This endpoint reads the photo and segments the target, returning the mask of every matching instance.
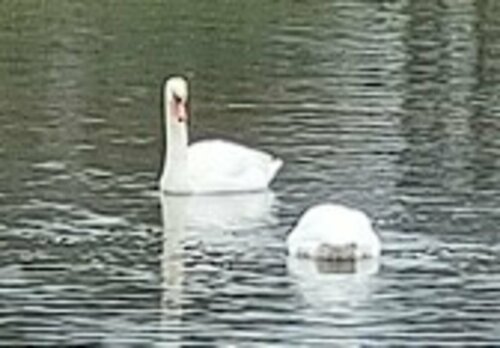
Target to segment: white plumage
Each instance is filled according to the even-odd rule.
[[[164,92],[166,127],[166,152],[163,172],[160,182],[161,191],[180,194],[200,194],[254,191],[265,190],[273,179],[283,164],[282,160],[267,153],[238,144],[222,140],[207,140],[188,145],[188,114],[187,110],[188,92],[187,82],[181,77],[173,77],[166,82]]]
[[[300,219],[287,238],[288,251],[291,256],[338,261],[354,260],[366,258],[374,258],[380,256],[381,244],[379,238],[374,231],[370,220],[364,212],[344,206],[333,204],[321,204],[309,208]]]
[[[274,157],[264,152],[238,144],[222,140],[204,140],[191,145],[188,150],[188,169],[190,186],[191,192],[215,192],[238,191],[256,191],[266,189],[282,165],[282,160]]]

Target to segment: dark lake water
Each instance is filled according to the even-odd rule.
[[[115,346],[279,346],[493,344],[500,341],[500,2],[496,1],[168,1],[26,1],[2,1],[0,16],[0,342],[7,345],[37,343]],[[156,186],[162,159],[161,88],[164,78],[173,74],[187,75],[191,84],[192,140],[223,136],[282,156],[286,163],[269,193],[229,197],[160,197]],[[287,258],[285,238],[301,212],[312,204],[326,201],[338,202],[362,209],[372,216],[384,244],[381,261],[353,272]]]

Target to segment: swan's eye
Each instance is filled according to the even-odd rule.
[[[176,104],[178,104],[182,102],[182,97],[181,99],[178,95],[174,94],[173,97]]]

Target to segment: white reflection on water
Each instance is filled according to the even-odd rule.
[[[185,290],[186,279],[185,264],[186,260],[198,252],[212,248],[231,251],[238,250],[244,250],[248,245],[248,240],[254,237],[242,236],[235,232],[243,230],[252,234],[258,228],[275,222],[274,210],[276,199],[274,193],[270,191],[256,193],[244,194],[189,196],[179,196],[161,195],[160,199],[161,203],[163,230],[163,245],[162,266],[163,288],[162,300],[163,320],[168,325],[172,325],[172,317],[180,318],[182,314],[182,301]]]
[[[287,262],[287,267],[297,287],[305,302],[310,306],[321,309],[325,311],[343,311],[345,303],[355,304],[368,299],[373,292],[373,276],[378,273],[380,263],[379,258],[358,260],[357,262],[335,262],[319,261],[307,259],[301,259],[294,257],[288,257]]]
[[[163,220],[164,228],[179,228],[181,225],[192,230],[207,229],[215,229],[226,230],[230,229],[255,228],[261,225],[269,223],[273,220],[272,208],[276,200],[274,193],[269,191],[255,193],[239,194],[186,196],[166,195],[161,195],[161,200],[164,222]]]

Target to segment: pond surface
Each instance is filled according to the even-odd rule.
[[[0,11],[0,337],[2,344],[67,343],[109,346],[289,346],[374,345],[498,344],[500,340],[500,5],[497,1],[233,1],[73,1],[69,2],[28,0],[3,2]],[[191,82],[192,140],[223,136],[282,156],[286,164],[268,193],[226,197],[160,197],[156,186],[162,160],[161,85],[167,76],[181,73]],[[384,244],[380,263],[345,268],[288,259],[284,240],[298,217],[309,205],[328,200],[363,209],[372,217]]]

